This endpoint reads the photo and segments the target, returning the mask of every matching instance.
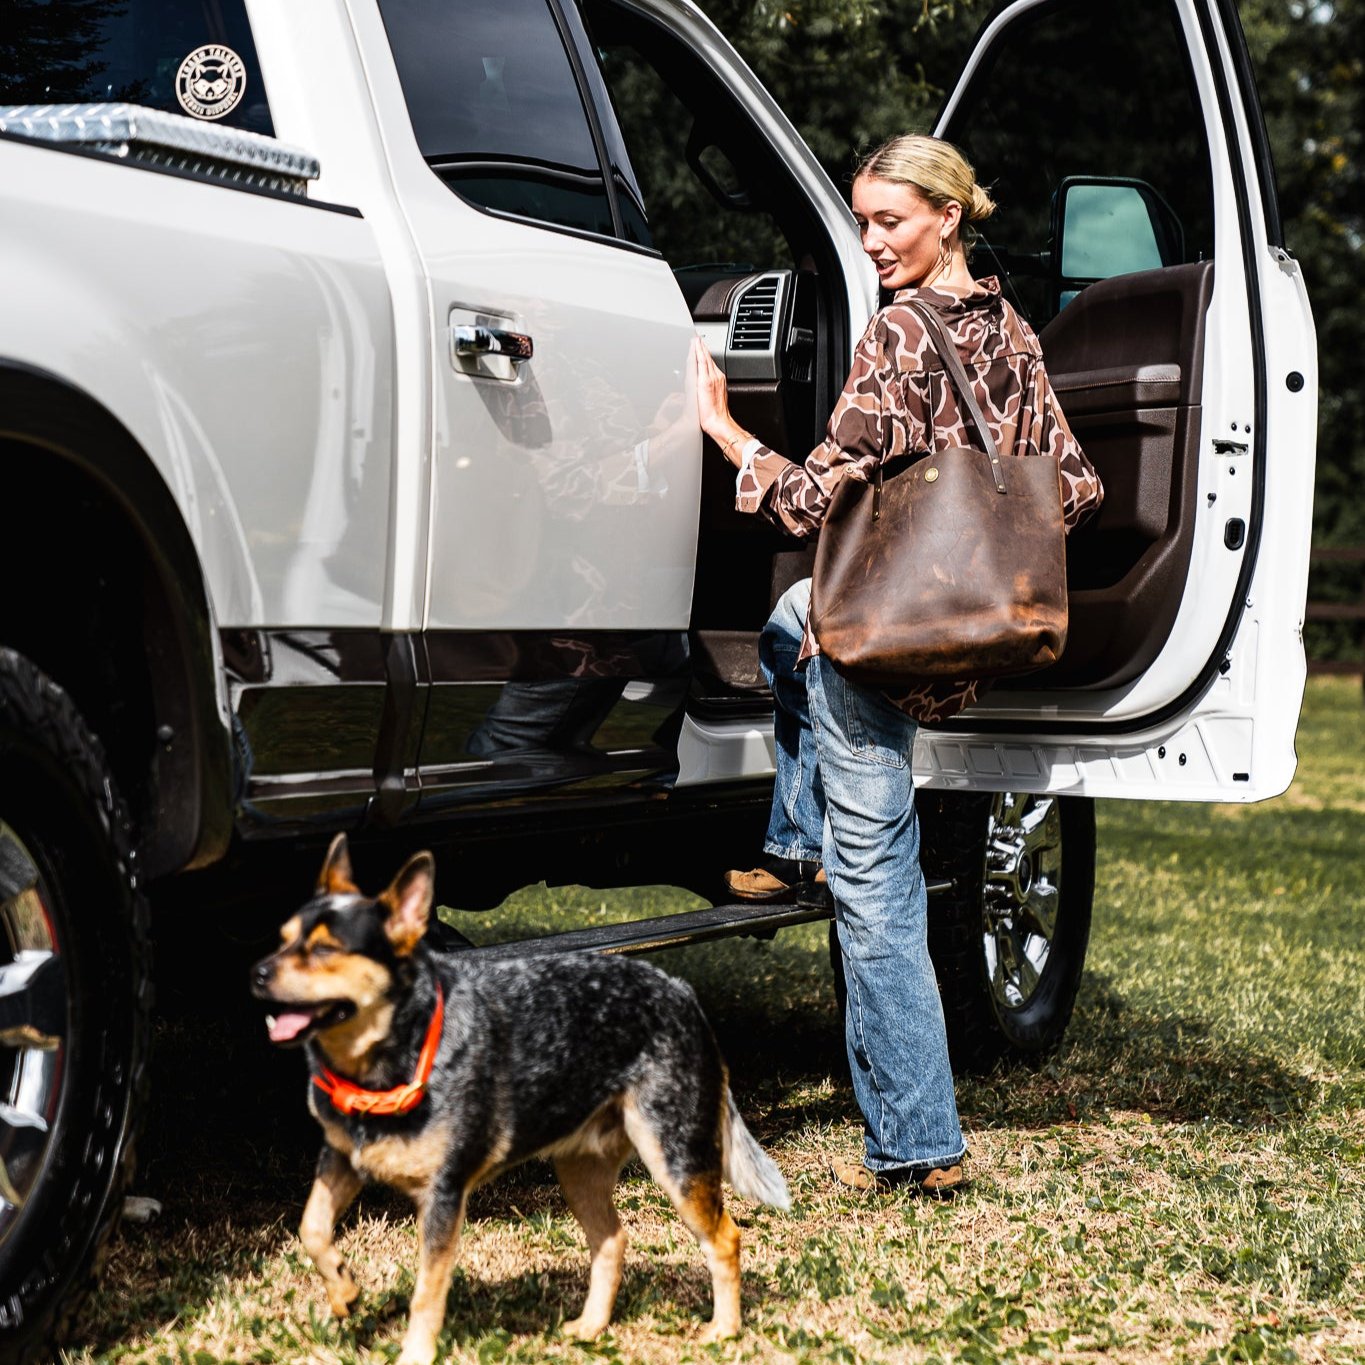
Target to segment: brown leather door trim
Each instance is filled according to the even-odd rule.
[[[1077,372],[1052,377],[1053,386],[1069,419],[1084,414],[1130,408],[1136,409],[1171,406],[1179,403],[1181,395],[1181,370],[1179,364],[1172,363]]]
[[[1083,290],[1040,334],[1049,374],[1073,430],[1094,463],[1106,488],[1101,512],[1071,535],[1068,551],[1071,621],[1066,652],[1056,665],[1018,680],[1014,685],[1029,690],[1063,688],[1098,690],[1119,686],[1142,674],[1165,645],[1185,591],[1195,526],[1205,317],[1213,288],[1213,262],[1201,262],[1104,280]]]

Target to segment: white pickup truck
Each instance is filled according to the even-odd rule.
[[[796,459],[816,443],[878,291],[842,196],[754,76],[691,0],[81,0],[19,0],[0,64],[0,466],[7,588],[0,597],[0,1358],[41,1354],[86,1280],[119,1207],[146,1082],[149,885],[288,841],[320,845],[331,835],[441,846],[444,900],[479,908],[526,882],[671,883],[714,894],[720,870],[756,853],[773,775],[770,705],[756,670],[755,638],[774,598],[810,561],[760,519],[737,516],[727,467],[698,431],[687,349],[699,330],[729,375],[738,419]],[[1314,457],[1316,344],[1299,271],[1284,248],[1264,130],[1233,0],[1007,0],[983,28],[936,128],[963,146],[1002,206],[975,258],[1040,331],[1052,380],[1107,489],[1103,510],[1070,544],[1071,636],[1059,665],[1004,687],[915,746],[938,961],[956,1060],[967,1065],[1054,1045],[1069,1017],[1086,950],[1093,876],[1093,797],[1250,801],[1283,791],[1293,773]],[[768,933],[828,907],[718,907],[569,942],[617,950],[729,933]]]

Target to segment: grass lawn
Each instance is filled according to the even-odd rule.
[[[475,1194],[441,1345],[455,1361],[1015,1361],[1365,1361],[1365,711],[1356,679],[1313,680],[1299,734],[1300,774],[1285,797],[1252,807],[1108,803],[1099,808],[1099,871],[1089,965],[1067,1044],[1041,1067],[960,1082],[959,1101],[972,1152],[970,1193],[947,1205],[903,1195],[869,1203],[835,1192],[825,1172],[828,1157],[862,1150],[833,1007],[823,925],[675,952],[659,960],[694,983],[727,1050],[740,1109],[789,1177],[796,1205],[789,1215],[733,1201],[744,1235],[745,1335],[718,1348],[695,1344],[709,1305],[709,1280],[697,1250],[658,1190],[631,1165],[617,1195],[632,1240],[614,1328],[592,1347],[561,1340],[556,1324],[577,1314],[586,1281],[586,1249],[546,1166],[528,1166]],[[363,1288],[357,1317],[337,1326],[294,1235],[318,1142],[302,1111],[302,1059],[271,1054],[262,1031],[178,1023],[159,1031],[157,1093],[138,1190],[164,1201],[160,1219],[123,1229],[68,1362],[369,1362],[395,1359],[413,1283],[417,1234],[401,1200],[368,1192],[343,1226],[342,1247]],[[459,923],[476,939],[690,903],[681,892],[540,891]]]

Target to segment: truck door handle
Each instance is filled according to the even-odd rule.
[[[456,324],[452,328],[452,349],[454,356],[461,358],[476,358],[488,356],[503,356],[516,363],[528,360],[533,356],[533,339],[528,335],[481,325]]]

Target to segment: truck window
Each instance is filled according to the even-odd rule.
[[[1177,13],[1171,5],[1154,6],[1144,0],[1115,0],[1100,6],[1089,0],[1044,4],[1017,19],[987,52],[951,119],[945,135],[960,145],[1000,206],[995,217],[985,224],[984,245],[973,269],[977,275],[1001,272],[1014,300],[1036,328],[1049,321],[1056,300],[1049,297],[1048,276],[1054,196],[1066,177],[1120,177],[1144,181],[1171,207],[1183,236],[1183,261],[1190,262],[1213,258],[1213,194],[1205,131]]]
[[[0,33],[0,104],[45,104],[128,103],[273,136],[266,93],[243,0],[62,0],[11,0]]]
[[[791,263],[792,253],[763,194],[774,190],[770,168],[753,164],[752,134],[731,110],[732,97],[720,87],[713,72],[664,28],[613,0],[586,0],[584,11],[619,124],[640,178],[655,244],[675,270],[698,271],[725,266],[751,270]]]
[[[579,84],[555,17],[546,0],[499,0],[495,5],[453,4],[446,0],[381,0],[380,6],[417,142],[426,161],[450,189],[481,208],[604,235],[614,235],[611,205]]]

